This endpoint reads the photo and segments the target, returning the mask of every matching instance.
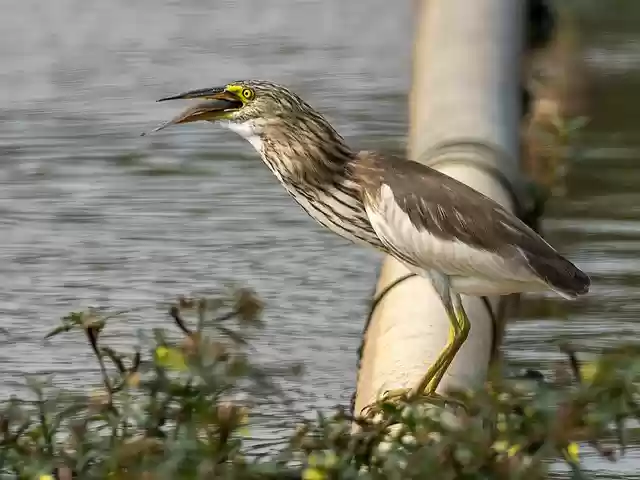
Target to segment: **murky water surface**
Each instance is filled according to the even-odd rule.
[[[95,368],[86,347],[69,338],[44,346],[41,338],[67,311],[93,305],[132,307],[150,305],[181,293],[211,290],[231,281],[254,287],[267,302],[267,330],[256,342],[267,364],[304,361],[308,375],[289,386],[298,411],[347,403],[354,387],[357,346],[380,257],[323,231],[290,200],[247,143],[230,133],[199,123],[142,139],[139,134],[175,113],[176,104],[154,104],[157,98],[188,89],[222,84],[240,78],[266,78],[288,84],[321,110],[355,146],[402,151],[407,130],[405,96],[409,85],[411,5],[377,0],[363,2],[261,0],[204,2],[200,0],[124,2],[1,0],[0,31],[0,324],[12,334],[0,351],[0,390],[6,395],[25,372],[63,372],[69,384],[91,382]],[[640,96],[640,23],[628,19],[640,16],[633,2],[615,2],[620,11],[599,12],[598,3],[584,1],[588,66],[593,83],[592,114],[594,118],[586,134],[587,149],[572,169],[566,197],[552,202],[544,226],[548,238],[593,276],[593,294],[559,313],[557,300],[531,298],[522,318],[510,325],[506,346],[508,358],[514,365],[548,369],[559,357],[552,341],[565,338],[595,348],[637,336],[640,293],[640,170],[636,167],[640,144],[637,107]],[[159,312],[111,328],[112,343],[127,343],[136,329],[163,321]],[[619,465],[591,462],[608,479],[615,472],[639,479],[640,461],[633,452]]]

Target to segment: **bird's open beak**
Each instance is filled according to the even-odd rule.
[[[163,123],[148,133],[156,132],[172,125],[200,121],[211,121],[223,118],[227,113],[238,109],[243,106],[243,102],[234,94],[225,90],[224,88],[209,88],[205,89],[194,90],[173,96],[163,98],[157,101],[162,101],[182,99],[196,99],[200,98],[204,100],[183,110],[179,115],[168,121]]]

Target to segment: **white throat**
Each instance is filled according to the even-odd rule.
[[[225,122],[221,122],[222,126],[230,130],[235,132],[248,141],[256,150],[262,156],[262,140],[259,134],[258,127],[254,121],[249,120],[242,123],[237,123],[229,121]]]

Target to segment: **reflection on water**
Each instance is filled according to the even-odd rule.
[[[379,259],[376,253],[348,244],[321,229],[292,203],[246,143],[229,133],[201,124],[142,139],[138,134],[174,114],[175,105],[155,104],[154,99],[190,88],[218,85],[237,78],[264,78],[288,84],[322,110],[355,146],[401,151],[406,130],[405,96],[409,82],[411,2],[273,1],[156,1],[87,3],[78,0],[5,2],[0,27],[6,41],[0,42],[0,218],[2,234],[0,245],[0,320],[12,334],[0,353],[1,386],[6,394],[23,372],[65,371],[70,382],[88,382],[93,372],[87,351],[72,340],[60,339],[52,346],[42,346],[41,338],[62,313],[92,304],[128,307],[153,304],[175,294],[212,289],[231,281],[253,286],[267,302],[268,332],[257,340],[265,362],[304,361],[308,372],[303,381],[289,384],[298,411],[347,403],[355,381],[355,354]],[[636,335],[640,287],[640,175],[636,167],[638,87],[640,83],[639,23],[600,13],[596,3],[583,1],[588,17],[587,55],[593,82],[592,121],[586,133],[587,149],[570,174],[567,197],[552,201],[544,226],[548,238],[593,276],[593,294],[572,306],[551,297],[531,297],[521,318],[509,327],[506,356],[515,365],[548,369],[559,356],[552,342],[564,338],[595,348]],[[126,343],[134,330],[163,320],[159,314],[141,316],[111,330],[112,343]],[[639,463],[634,451],[613,471],[633,474]],[[604,476],[613,467],[594,461]]]

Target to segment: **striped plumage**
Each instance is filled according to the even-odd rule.
[[[192,91],[169,98],[199,98],[205,100],[160,127],[199,120],[219,122],[246,138],[260,154],[265,163],[292,197],[320,224],[347,239],[372,246],[395,257],[413,271],[432,280],[451,319],[454,333],[464,340],[468,327],[459,296],[460,292],[475,295],[504,294],[551,289],[565,297],[576,297],[589,291],[589,278],[516,217],[489,198],[452,178],[423,165],[406,159],[386,157],[374,152],[354,152],[324,118],[293,92],[277,84],[261,81],[230,82],[226,87]],[[441,375],[446,362],[430,373],[432,377]],[[447,355],[455,355],[458,346],[449,350]]]
[[[268,167],[280,181],[286,190],[307,213],[323,226],[354,242],[372,245],[378,248],[384,248],[371,225],[362,201],[362,188],[356,177],[352,161],[355,157],[342,138],[325,120],[324,124],[329,128],[323,128],[323,119],[307,105],[301,104],[313,114],[298,116],[294,124],[290,118],[275,117],[268,120],[254,120],[248,136],[258,135],[261,140],[252,142]]]

